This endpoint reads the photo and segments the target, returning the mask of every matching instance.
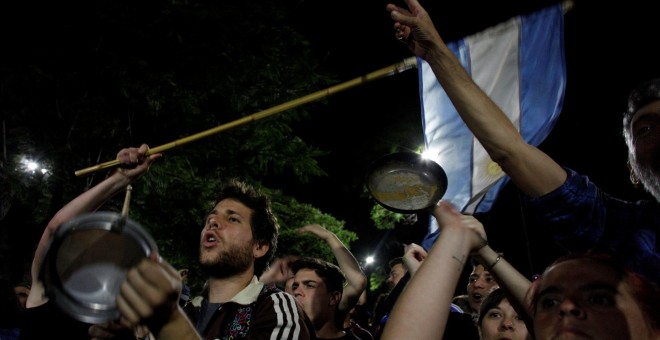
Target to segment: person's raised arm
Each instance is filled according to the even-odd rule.
[[[423,339],[442,339],[450,311],[450,307],[454,292],[464,266],[469,260],[469,256],[472,249],[483,247],[486,243],[486,239],[482,224],[472,216],[460,214],[451,204],[442,201],[433,209],[433,214],[436,219],[441,230],[438,238],[415,274],[404,288],[395,305],[386,324],[381,339],[405,339],[414,334],[414,338]]]
[[[498,284],[503,290],[507,296],[510,303],[518,313],[527,326],[528,330],[533,330],[532,317],[526,299],[526,295],[532,282],[514,268],[502,255],[496,252],[488,245],[478,249],[473,249],[475,259],[484,266],[489,273],[494,276]]]
[[[354,256],[336,235],[322,226],[317,224],[310,224],[297,229],[301,232],[309,232],[324,240],[330,247],[337,261],[338,265],[345,275],[347,283],[343,290],[342,298],[339,305],[338,309],[343,312],[347,312],[356,305],[363,291],[366,289],[368,282],[367,278]]]
[[[32,285],[26,305],[29,309],[44,304],[47,300],[43,283],[39,279],[39,273],[48,244],[58,227],[77,216],[95,210],[110,198],[126,188],[126,186],[146,172],[150,166],[162,154],[145,155],[149,148],[145,143],[139,148],[125,148],[118,152],[117,158],[122,166],[110,176],[95,186],[75,198],[59,210],[48,223],[37,246],[31,268]]]
[[[259,281],[265,284],[279,284],[284,286],[284,290],[291,294],[290,287],[287,287],[287,283],[292,279],[294,275],[291,268],[291,264],[301,257],[294,255],[286,255],[284,256],[273,260],[259,278]]]
[[[406,45],[417,56],[427,61],[439,82],[449,97],[460,116],[494,161],[498,163],[520,189],[531,197],[538,197],[553,191],[565,182],[567,175],[564,169],[546,154],[537,148],[526,143],[508,117],[482,90],[473,80],[441,38],[426,10],[415,0],[406,0],[408,10],[389,3],[386,7],[394,21],[395,36]]]

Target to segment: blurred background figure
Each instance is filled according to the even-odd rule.
[[[389,266],[390,270],[388,278],[386,279],[386,283],[391,291],[406,273],[407,273],[407,269],[404,264],[402,257],[396,257],[389,261]]]
[[[20,304],[10,282],[4,278],[0,278],[0,340],[11,340],[18,339],[20,334],[21,320],[21,311]]]
[[[403,257],[395,257],[388,262],[389,270],[390,268],[389,274],[385,282],[388,287],[388,292],[379,295],[374,303],[372,316],[370,324],[371,328],[370,330],[373,335],[377,339],[382,331],[382,328],[386,320],[386,316],[391,309],[399,293],[409,277],[407,269],[403,262]],[[397,287],[397,284],[405,277],[401,285]]]
[[[18,300],[21,311],[24,311],[26,308],[26,303],[30,292],[31,286],[30,284],[26,282],[21,282],[23,283],[20,283],[14,287],[14,291]]]
[[[195,296],[199,300],[195,303],[190,287],[187,283],[188,279],[189,269],[186,268],[178,270],[182,280],[182,284],[181,293],[179,299],[179,304],[182,308],[188,317],[192,320],[196,320],[199,316],[199,309],[201,305],[202,296]],[[205,284],[204,289],[209,289]]]
[[[189,269],[185,268],[187,269],[181,269],[178,271],[181,277],[182,281],[182,287],[181,294],[179,298],[179,305],[185,309],[185,306],[191,302],[191,292],[190,288],[187,284],[187,278],[189,270]]]
[[[374,338],[369,329],[367,329],[369,322],[371,316],[367,306],[367,294],[365,289],[358,302],[346,315],[343,325],[344,331],[350,331],[362,340],[373,340]]]
[[[464,313],[468,313],[468,311],[470,308],[467,294],[456,295],[452,300],[452,303],[459,307]]]

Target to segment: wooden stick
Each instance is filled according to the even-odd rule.
[[[132,185],[128,184],[126,188],[126,193],[122,210],[121,214],[118,219],[113,222],[110,228],[110,230],[116,233],[122,233],[127,222],[130,202],[132,189]]]
[[[132,188],[131,184],[127,185],[126,190],[125,198],[121,214],[122,217],[127,217],[128,215],[129,208],[131,196]]]
[[[416,57],[412,56],[400,62],[334,86],[307,95],[302,97],[270,108],[259,112],[201,132],[157,147],[151,148],[146,155],[162,152],[218,133],[243,124],[261,119],[272,115],[331,95],[382,77],[400,73],[407,70],[417,67]],[[113,167],[119,165],[119,160],[114,160],[102,163],[75,172],[76,176],[87,175],[102,169]]]

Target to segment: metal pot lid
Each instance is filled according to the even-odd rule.
[[[97,212],[79,216],[61,225],[54,234],[46,251],[39,278],[44,282],[47,295],[65,312],[77,320],[88,323],[101,323],[119,319],[119,313],[116,304],[116,297],[129,269],[136,265],[143,259],[158,253],[155,241],[139,224],[129,218],[113,212]]]

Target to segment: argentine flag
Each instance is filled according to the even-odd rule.
[[[470,36],[447,44],[474,80],[498,105],[506,113],[528,143],[537,146],[544,140],[553,128],[561,110],[565,91],[566,76],[563,37],[563,4],[557,4],[526,15],[518,16]],[[443,199],[450,202],[464,213],[485,212],[489,210],[508,179],[499,166],[492,160],[461,119],[445,92],[438,82],[428,63],[418,58],[423,129],[425,136],[426,154],[444,168],[448,178],[448,187]],[[432,217],[428,234],[423,244],[429,250],[437,228]]]

